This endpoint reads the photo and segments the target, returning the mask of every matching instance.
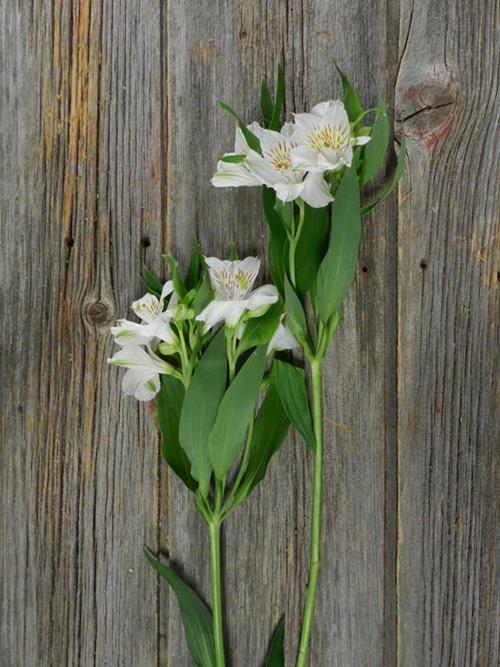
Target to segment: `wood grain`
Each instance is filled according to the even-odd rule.
[[[498,382],[499,245],[498,190],[495,180],[499,144],[491,141],[498,123],[497,85],[498,52],[495,48],[493,3],[438,3],[403,3],[405,14],[401,43],[403,48],[397,87],[397,113],[403,134],[408,137],[409,165],[400,194],[400,223],[398,412],[400,501],[399,516],[399,663],[408,667],[424,665],[493,665],[499,663],[498,590],[495,549],[495,471],[500,436],[496,417]]]
[[[258,92],[262,76],[272,82],[278,61],[286,66],[288,115],[339,93],[332,60],[335,56],[371,106],[381,90],[408,141],[409,166],[399,193],[366,219],[357,280],[345,306],[345,319],[328,359],[325,384],[327,450],[322,571],[310,665],[347,667],[497,664],[499,657],[498,579],[495,567],[495,447],[500,440],[494,409],[497,377],[499,237],[494,167],[499,152],[494,141],[496,76],[493,3],[395,0],[314,2],[310,0],[90,1],[25,2],[0,0],[0,209],[2,345],[0,570],[2,582],[0,661],[1,666],[189,666],[176,600],[142,559],[142,543],[167,552],[179,571],[209,600],[206,531],[182,485],[160,465],[156,431],[149,407],[121,398],[121,373],[104,365],[112,349],[108,328],[142,292],[138,271],[143,263],[162,272],[161,253],[172,252],[185,262],[195,235],[209,254],[225,255],[235,242],[240,253],[266,256],[267,234],[257,190],[215,190],[209,183],[217,156],[233,143],[234,122],[216,106],[219,98],[230,102],[248,121],[258,117]],[[307,563],[310,459],[301,440],[293,435],[271,465],[266,481],[228,521],[224,531],[226,633],[233,667],[261,665],[274,624],[286,612],[288,664],[292,664],[301,615]]]

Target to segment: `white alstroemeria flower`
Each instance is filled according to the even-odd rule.
[[[147,353],[143,348],[136,345],[128,345],[123,347],[110,358],[107,360],[110,365],[124,367],[128,369],[123,378],[122,384],[122,388],[125,395],[134,395],[137,400],[144,401],[149,401],[157,394],[160,388],[160,374],[170,374],[173,368],[166,362],[161,359],[150,350]]]
[[[297,341],[286,325],[283,324],[284,314],[280,317],[280,322],[268,346],[267,353],[268,357],[273,351],[292,350],[298,350],[300,347]]]
[[[165,298],[173,292],[173,282],[169,280],[164,285],[159,299],[152,294],[148,293],[140,299],[132,303],[132,309],[143,323],[138,323],[123,319],[119,320],[117,326],[111,328],[111,333],[114,337],[117,344],[122,346],[137,345],[146,345],[156,338],[168,343],[175,342],[175,336],[169,324],[172,317],[172,301],[177,301],[175,293],[171,298],[169,308],[165,311],[163,310]]]
[[[320,103],[313,107],[311,113],[294,114],[295,123],[302,133],[303,141],[292,150],[292,160],[295,167],[314,173],[322,173],[326,171],[333,171],[343,166],[350,167],[352,162],[353,153],[352,146],[357,145],[365,145],[371,138],[366,136],[351,137],[351,130],[348,116],[343,103],[339,100],[333,101],[329,101]]]
[[[257,312],[261,313],[278,300],[278,292],[274,285],[265,285],[254,290],[252,288],[260,267],[260,259],[253,257],[248,257],[243,260],[232,261],[219,259],[214,257],[204,258],[208,267],[211,283],[215,293],[215,297],[197,317],[197,320],[205,322],[205,329],[209,330],[219,323],[224,321],[228,326],[235,326],[245,312],[255,316]]]
[[[280,132],[265,129],[254,123],[248,127],[261,143],[262,155],[249,148],[241,131],[237,129],[235,152],[227,156],[245,155],[244,161],[233,163],[220,161],[217,166],[217,171],[211,182],[215,187],[252,185],[265,185],[275,190],[277,197],[284,202],[292,201],[300,197],[312,207],[323,207],[333,200],[328,187],[321,173],[306,174],[305,170],[292,165],[292,150],[299,144],[302,135],[292,123],[285,123]]]

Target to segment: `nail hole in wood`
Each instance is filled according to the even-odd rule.
[[[365,274],[369,272],[369,268],[365,265],[361,267],[363,268],[361,269],[364,274],[365,272]]]
[[[144,248],[147,248],[151,246],[151,242],[149,237],[147,236],[143,236],[140,241],[140,245]]]
[[[420,267],[422,270],[426,270],[428,266],[427,261],[424,259],[423,258],[420,262]]]
[[[66,239],[66,246],[71,249],[74,245],[74,239],[70,237]]]

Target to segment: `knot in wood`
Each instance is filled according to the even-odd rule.
[[[101,301],[97,300],[88,305],[85,312],[85,318],[88,324],[89,324],[98,328],[108,326],[112,319],[112,311],[109,305]]]
[[[402,134],[417,142],[421,142],[429,149],[439,142],[443,137],[447,135],[457,117],[457,85],[448,71],[435,72],[426,80],[404,87],[399,95],[399,99],[396,108],[396,117]]]

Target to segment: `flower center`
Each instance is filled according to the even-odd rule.
[[[313,149],[319,151],[324,148],[339,150],[347,148],[349,141],[348,131],[346,127],[328,125],[328,124],[315,129],[308,137],[308,142]]]
[[[270,153],[269,156],[273,167],[279,170],[288,170],[291,166],[291,158],[290,149],[284,142],[280,142]]]

